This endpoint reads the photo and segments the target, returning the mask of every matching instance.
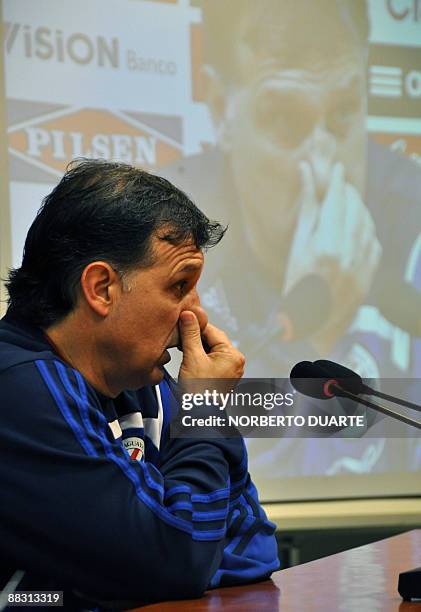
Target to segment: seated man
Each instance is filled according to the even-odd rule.
[[[279,565],[273,525],[266,518],[248,474],[245,447],[241,438],[171,438],[167,425],[178,409],[174,383],[163,368],[170,358],[167,348],[181,344],[183,352],[179,381],[196,378],[241,378],[245,360],[222,331],[207,322],[206,313],[200,308],[196,287],[204,263],[203,250],[219,242],[225,230],[208,219],[186,196],[167,181],[124,164],[87,160],[74,164],[45,201],[29,231],[21,267],[11,271],[8,282],[9,308],[0,325],[0,384],[2,425],[0,429],[0,586],[19,570],[19,590],[64,590],[64,605],[76,609],[96,605],[110,606],[200,596],[207,588],[267,578]]]

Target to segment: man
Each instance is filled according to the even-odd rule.
[[[369,24],[365,0],[319,0],[311,1],[267,0],[257,3],[239,0],[228,3],[202,0],[205,45],[204,90],[215,128],[215,148],[176,163],[165,173],[189,192],[201,197],[207,212],[232,223],[231,238],[211,258],[206,273],[206,290],[201,300],[227,325],[241,350],[254,354],[247,364],[251,375],[278,375],[294,365],[295,342],[282,343],[282,333],[274,333],[273,324],[286,296],[305,276],[317,274],[324,280],[319,291],[328,291],[330,304],[317,328],[307,333],[305,346],[314,356],[333,352],[352,323],[362,302],[378,306],[370,292],[378,272],[393,263],[395,274],[402,279],[420,228],[419,209],[415,195],[421,183],[421,174],[415,164],[389,152],[366,139],[367,89],[366,80]],[[397,376],[408,371],[404,364],[407,354],[396,360],[386,346],[380,355],[367,356],[367,375]],[[373,331],[386,325],[380,313],[370,315]],[[311,287],[307,297],[315,308],[317,301]],[[262,329],[266,331],[267,343],[261,344]],[[386,338],[392,343],[393,329]]]
[[[279,566],[273,525],[267,521],[247,472],[247,459],[241,438],[171,439],[168,427],[178,410],[175,385],[163,368],[170,359],[167,348],[180,345],[183,351],[180,381],[196,378],[241,378],[245,359],[222,331],[208,323],[206,314],[200,307],[196,287],[204,263],[203,250],[219,242],[224,232],[220,225],[209,221],[183,193],[165,180],[129,166],[92,160],[73,164],[43,204],[28,233],[21,267],[9,273],[9,310],[0,324],[0,385],[2,401],[1,453],[0,565],[3,584],[16,569],[26,572],[18,590],[65,590],[65,605],[80,608],[95,602],[109,606],[118,601],[137,603],[157,600],[200,596],[206,588],[265,578]]]
[[[421,186],[421,174],[415,165],[366,140],[367,97],[368,17],[365,0],[264,0],[260,2],[204,0],[199,3],[203,12],[205,45],[204,90],[215,128],[215,148],[171,166],[165,175],[200,200],[206,212],[230,224],[230,240],[210,256],[201,295],[203,305],[228,332],[238,348],[246,354],[248,376],[285,377],[297,361],[328,356],[346,364],[370,378],[419,376],[419,343],[384,317],[384,299],[379,297],[376,279],[395,276],[394,290],[387,297],[388,304],[402,299],[401,285],[405,280],[421,290],[419,239],[421,224],[417,194]],[[319,446],[287,442],[296,449],[295,458],[289,447],[283,459],[287,441],[281,442],[275,475],[324,473],[341,465],[337,458],[350,452],[358,471],[369,471],[381,462],[383,441],[372,442],[380,450],[369,454],[376,460],[368,466],[359,442],[353,441],[345,451],[344,441],[325,441]],[[267,463],[264,459],[261,475],[266,478]],[[297,299],[291,296],[302,281]],[[315,291],[313,277],[321,279]]]

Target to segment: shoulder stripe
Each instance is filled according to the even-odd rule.
[[[68,405],[64,396],[51,375],[45,363],[38,359],[35,363],[51,394],[66,421],[74,433],[80,444],[87,454],[93,456],[97,456],[97,452],[88,439],[83,429],[74,417]]]
[[[157,500],[153,499],[141,485],[138,472],[134,468],[140,470],[146,484],[158,492],[161,503],[163,499],[163,487],[154,481],[149,473],[149,469],[155,470],[161,479],[162,476],[157,469],[151,464],[145,464],[137,463],[134,465],[127,459],[125,453],[122,457],[118,457],[104,434],[101,438],[107,458],[116,463],[133,485],[137,496],[146,506],[156,514],[165,522],[170,525],[190,534],[195,540],[218,540],[225,536],[225,525],[218,529],[213,529],[202,531],[195,529],[191,522],[171,514],[166,507],[160,504]],[[98,416],[103,430],[107,427],[107,421],[103,415],[99,412]]]
[[[167,507],[168,511],[184,510],[192,513],[193,520],[199,521],[226,520],[228,512],[228,507],[223,508],[219,510],[203,511],[198,511],[194,510],[191,502],[187,501],[180,501],[174,503]]]
[[[186,485],[177,485],[172,488],[167,490],[165,493],[165,499],[167,499],[172,496],[174,495],[183,493],[190,494],[191,492],[190,488]]]
[[[76,420],[67,402],[64,394],[60,389],[44,362],[38,360],[36,364],[56,403],[86,453],[91,456],[98,457],[98,453],[87,436],[87,432],[100,443],[104,451],[105,456],[115,464],[132,483],[137,497],[155,514],[166,523],[191,535],[193,539],[206,541],[222,539],[225,535],[226,529],[225,524],[217,529],[195,529],[193,522],[172,514],[167,507],[163,506],[164,494],[164,487],[153,479],[150,470],[156,471],[156,477],[162,480],[162,476],[157,468],[151,464],[132,463],[128,458],[121,443],[111,443],[107,437],[108,423],[101,411],[97,410],[96,415],[98,423],[92,424],[89,414],[89,405],[85,383],[79,372],[73,370],[78,386],[78,392],[73,386],[65,367],[59,362],[55,362],[55,367],[63,387],[75,403],[80,415],[84,427]],[[220,499],[227,499],[229,495],[229,488],[221,489],[208,494],[191,494],[191,489],[187,486],[181,485],[173,488],[190,494],[191,502],[205,503]],[[192,521],[201,521],[225,519],[227,513],[218,510],[206,512],[192,512]],[[141,484],[140,473],[143,478],[147,487],[157,493],[159,500],[153,498]]]
[[[208,503],[212,501],[223,499],[228,499],[230,494],[229,487],[220,489],[207,494],[192,494],[191,497],[192,501],[196,503]]]
[[[76,392],[71,382],[65,367],[64,367],[62,363],[55,361],[54,363],[61,381],[68,394],[71,396],[78,408],[82,422],[88,432],[94,439],[98,439],[98,436],[93,427],[89,417],[86,388],[85,384],[79,372],[72,370],[75,376],[78,384],[79,392],[79,396]]]

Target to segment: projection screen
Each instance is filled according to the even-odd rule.
[[[60,179],[68,162],[76,157],[97,157],[123,161],[163,175],[190,194],[208,216],[229,225],[222,243],[206,255],[206,266],[201,285],[201,300],[212,321],[226,331],[246,356],[249,377],[285,377],[296,360],[330,357],[357,369],[362,376],[378,379],[415,379],[421,375],[421,308],[421,239],[421,2],[412,0],[229,0],[150,0],[3,0],[5,81],[9,159],[10,209],[2,213],[1,242],[10,245],[12,266],[19,266],[26,232],[44,197]],[[416,437],[404,439],[347,439],[345,435],[336,439],[254,439],[248,441],[252,473],[265,500],[405,495],[421,494],[421,441]],[[280,331],[279,322],[294,287],[309,276],[322,278],[327,296],[309,290],[292,314],[300,317],[292,336]]]

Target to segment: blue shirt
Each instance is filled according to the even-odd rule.
[[[0,577],[2,584],[15,569],[26,571],[23,589],[65,590],[65,600],[76,608],[87,607],[87,602],[120,601],[135,603],[200,596],[208,587],[243,583],[268,577],[279,565],[273,524],[268,521],[259,503],[256,490],[248,474],[245,447],[242,438],[170,438],[169,423],[178,410],[174,383],[167,373],[158,387],[123,393],[113,401],[94,389],[82,375],[57,356],[41,331],[7,315],[0,323],[0,387],[2,426],[0,430]]]

